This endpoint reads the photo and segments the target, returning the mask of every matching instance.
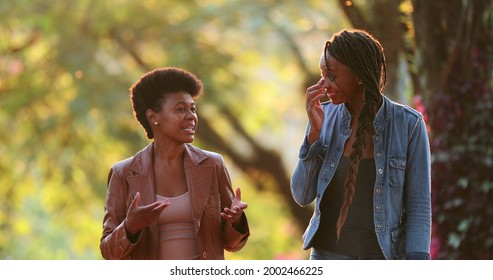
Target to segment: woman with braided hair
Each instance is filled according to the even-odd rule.
[[[304,250],[311,248],[311,259],[430,259],[431,211],[430,149],[426,126],[420,113],[409,107],[392,101],[383,95],[386,79],[385,58],[382,45],[368,32],[361,30],[342,30],[326,42],[320,60],[321,80],[306,90],[306,109],[309,121],[299,155],[299,161],[291,177],[291,191],[296,202],[303,207],[315,202],[314,214],[304,235]],[[321,102],[327,97],[329,102]]]

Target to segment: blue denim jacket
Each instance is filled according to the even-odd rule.
[[[431,219],[431,205],[430,150],[427,130],[422,115],[410,107],[396,103],[383,96],[383,103],[376,115],[374,123],[375,133],[373,137],[374,155],[377,176],[374,188],[373,202],[374,224],[378,242],[386,259],[430,259]],[[305,140],[300,149],[299,160],[291,179],[291,191],[294,199],[302,208],[316,201],[313,215],[303,237],[304,241],[303,250],[313,247],[312,241],[320,223],[320,200],[333,177],[343,153],[345,143],[351,133],[350,125],[351,117],[344,104],[338,105],[329,103],[324,106],[325,117],[320,139],[310,145]],[[306,132],[310,131],[308,123]]]

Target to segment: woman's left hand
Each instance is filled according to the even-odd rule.
[[[230,208],[224,208],[224,210],[221,214],[222,217],[231,223],[234,223],[238,221],[241,217],[243,213],[243,210],[247,208],[248,204],[244,202],[241,201],[241,192],[240,188],[236,188],[236,195],[232,202],[232,203]]]

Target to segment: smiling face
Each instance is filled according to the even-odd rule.
[[[158,113],[150,109],[148,110],[147,115],[154,133],[154,139],[157,141],[173,142],[177,144],[190,143],[194,140],[195,133],[198,123],[198,119],[195,101],[189,93],[181,91],[166,95],[161,104],[161,109]],[[156,121],[159,125],[154,125]]]
[[[333,104],[341,104],[347,102],[354,102],[361,103],[364,99],[364,87],[359,83],[360,81],[358,77],[344,64],[340,62],[330,54],[327,55],[327,62],[324,55],[322,53],[320,60],[321,75],[323,79],[323,87],[327,88],[327,93]]]

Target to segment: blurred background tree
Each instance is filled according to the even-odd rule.
[[[433,190],[434,202],[434,258],[492,258],[492,176],[490,171],[493,159],[491,140],[491,65],[491,1],[438,1],[432,2],[404,0],[352,1],[277,1],[273,0],[253,1],[152,1],[109,0],[107,1],[31,1],[0,2],[0,123],[5,131],[0,136],[0,194],[4,197],[0,213],[0,259],[98,259],[107,172],[112,164],[135,153],[148,143],[143,130],[133,118],[128,95],[128,87],[148,70],[163,66],[179,66],[195,73],[204,81],[205,93],[198,101],[199,127],[194,145],[224,154],[234,185],[242,187],[252,231],[248,244],[242,251],[227,255],[227,259],[306,259],[308,255],[301,248],[301,236],[311,215],[311,207],[301,208],[294,203],[289,190],[289,176],[296,162],[306,123],[303,101],[305,88],[319,79],[318,61],[323,42],[340,29],[355,27],[369,30],[381,39],[386,51],[391,80],[385,94],[401,102],[425,108],[430,124],[434,156]],[[437,88],[436,76],[450,81]],[[458,69],[469,76],[453,75]],[[447,113],[445,120],[438,112]]]
[[[433,1],[413,0],[417,50],[416,57],[417,73],[420,73],[420,92],[415,92],[424,98],[431,131],[433,157],[432,174],[433,211],[434,215],[435,259],[493,259],[493,107],[493,0],[465,1]]]

